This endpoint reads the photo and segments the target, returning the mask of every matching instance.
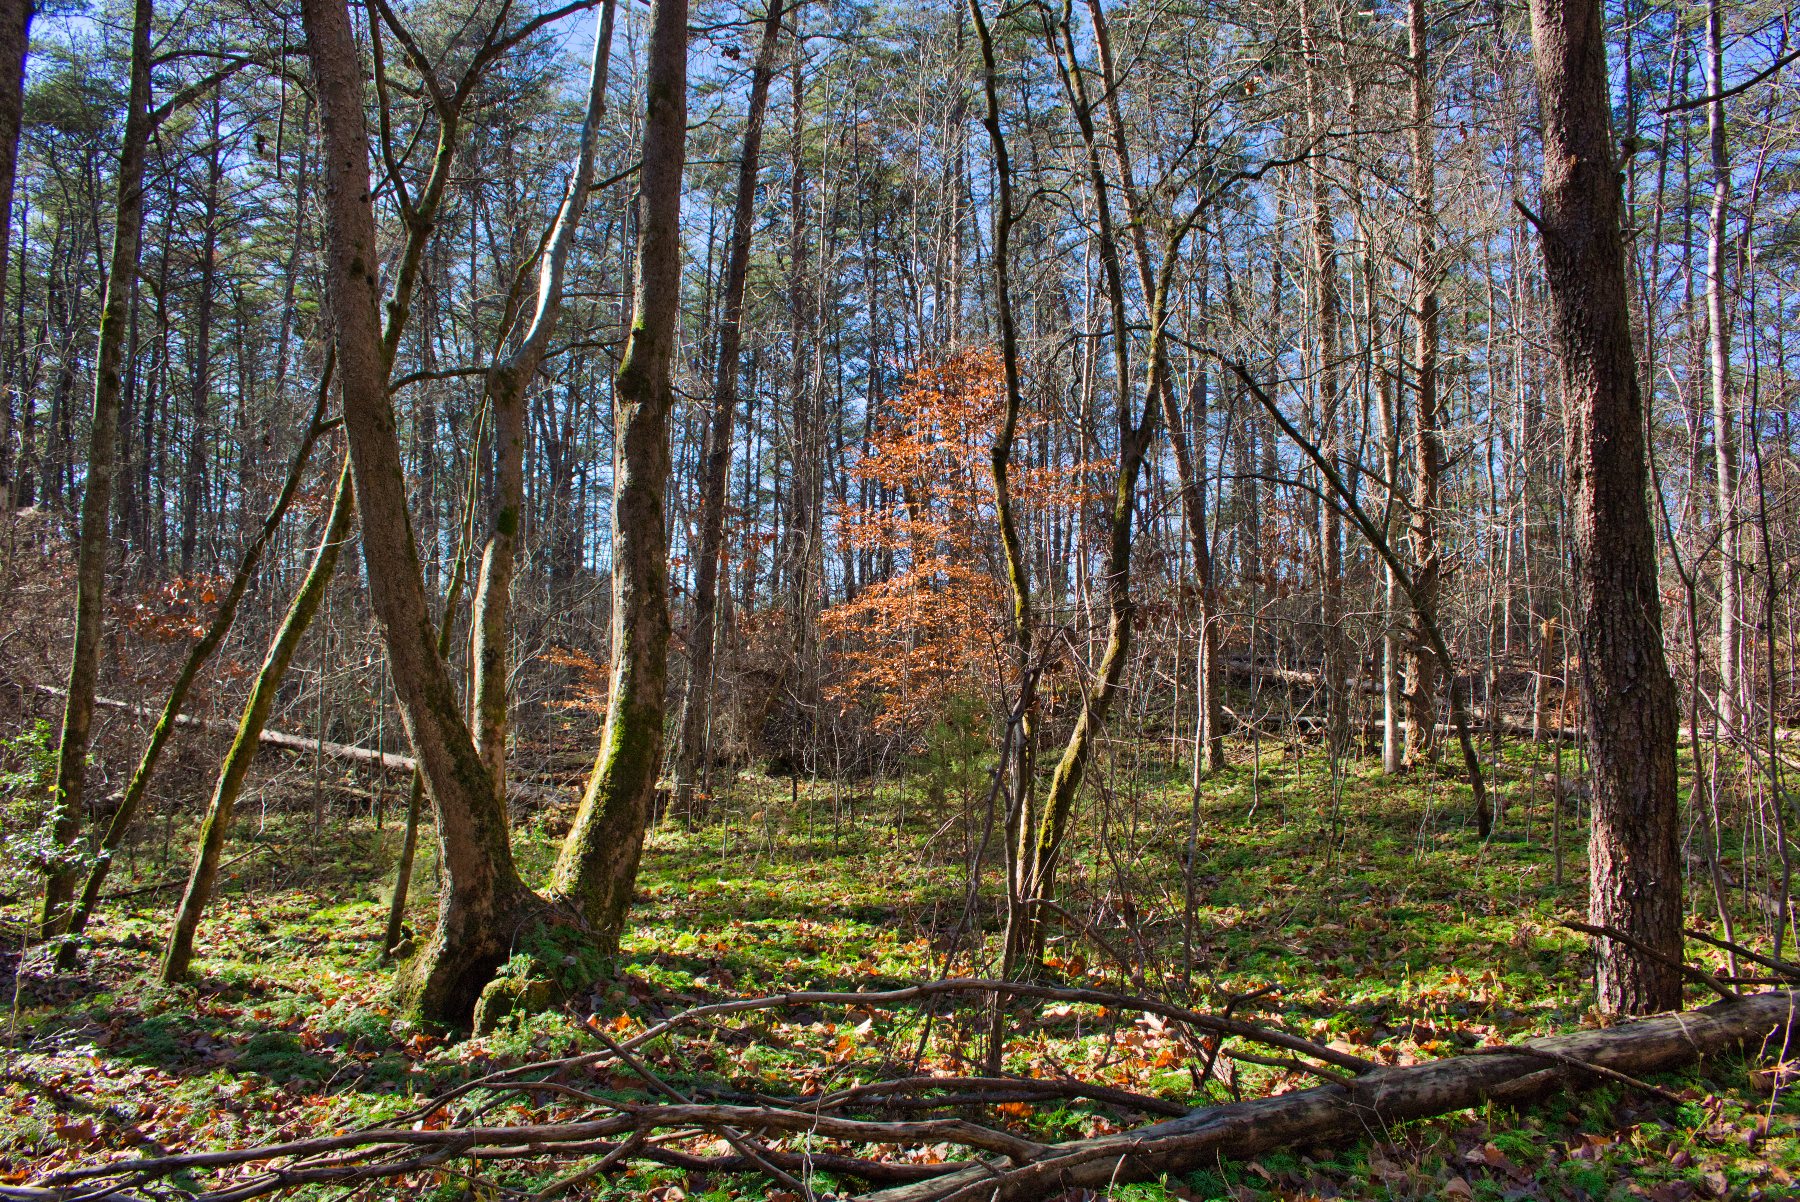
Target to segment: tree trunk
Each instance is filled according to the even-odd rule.
[[[181,709],[195,680],[232,627],[238,606],[300,486],[315,442],[324,429],[324,413],[335,361],[328,356],[321,381],[312,421],[300,444],[281,490],[255,539],[243,551],[238,568],[205,633],[194,645],[172,687],[117,809],[107,828],[68,930],[75,935],[82,932],[96,907],[114,856],[133,822],[167,741],[179,724]]]
[[[518,929],[542,912],[514,866],[504,808],[477,752],[427,610],[388,383],[392,357],[379,323],[379,268],[360,68],[361,61],[343,0],[305,0],[301,10],[316,83],[325,153],[321,173],[328,240],[326,272],[356,498],[362,513],[362,540],[371,603],[382,634],[402,718],[437,814],[441,864],[445,874],[436,932],[412,966],[403,987],[411,1005],[428,1019],[466,1024],[481,990],[509,954]],[[402,263],[389,342],[397,338],[417,255]],[[450,131],[440,133],[440,155],[447,157]]]
[[[1435,151],[1432,134],[1433,98],[1424,0],[1410,0],[1408,25],[1411,76],[1413,200],[1417,210],[1417,243],[1414,276],[1416,384],[1414,485],[1409,526],[1417,605],[1406,645],[1404,703],[1406,723],[1405,764],[1416,767],[1435,750],[1437,664],[1423,626],[1425,620],[1435,621],[1440,589],[1440,562],[1435,525],[1444,457],[1438,394],[1439,310],[1435,186]]]
[[[712,421],[706,436],[692,619],[689,629],[689,675],[682,709],[673,802],[682,814],[694,814],[694,784],[710,762],[715,642],[717,637],[718,581],[741,359],[743,309],[754,223],[756,190],[765,117],[783,10],[783,0],[770,0],[752,75],[742,153],[740,157],[725,278]]]
[[[1708,0],[1704,83],[1714,98],[1707,106],[1709,152],[1712,172],[1712,196],[1707,228],[1706,291],[1709,371],[1714,447],[1719,562],[1718,669],[1717,715],[1722,731],[1736,733],[1744,719],[1741,711],[1743,650],[1738,629],[1742,571],[1738,551],[1737,520],[1738,461],[1735,421],[1730,390],[1730,307],[1726,289],[1727,225],[1731,180],[1725,112],[1723,53],[1723,12],[1721,0]]]
[[[127,110],[116,190],[114,236],[98,338],[95,393],[77,565],[75,632],[57,760],[54,833],[62,858],[48,870],[39,926],[42,938],[58,937],[66,929],[78,871],[78,848],[87,755],[103,630],[103,604],[116,459],[117,426],[122,388],[122,357],[138,270],[143,213],[145,156],[151,125],[150,92],[152,0],[135,0]]]
[[[525,511],[524,454],[526,431],[526,395],[546,353],[558,316],[567,264],[591,188],[605,96],[616,0],[610,0],[602,6],[592,54],[589,89],[575,166],[541,259],[538,295],[533,319],[517,350],[493,363],[486,380],[493,415],[496,467],[489,535],[483,555],[475,602],[473,705],[476,725],[476,743],[502,808],[505,803],[506,744],[510,725],[508,696],[511,593],[522,517]]]
[[[1042,954],[1042,926],[1032,902],[1055,897],[1055,876],[1068,823],[1090,759],[1109,710],[1121,688],[1133,630],[1131,579],[1133,531],[1138,483],[1151,439],[1167,367],[1166,330],[1173,276],[1182,243],[1205,208],[1196,208],[1169,230],[1148,302],[1149,330],[1141,410],[1133,403],[1125,287],[1092,108],[1077,53],[1075,35],[1066,19],[1044,30],[1083,142],[1087,180],[1095,205],[1098,246],[1110,309],[1116,394],[1117,454],[1112,496],[1107,505],[1104,587],[1107,610],[1107,637],[1099,664],[1081,696],[1081,709],[1053,773],[1042,809],[1022,825],[1017,894],[1031,916],[1022,929],[1011,924],[1006,932],[1003,967],[1009,974],[1019,960],[1037,963]]]
[[[1321,145],[1316,145],[1308,163],[1312,225],[1311,245],[1315,286],[1315,332],[1318,360],[1318,445],[1328,458],[1338,455],[1340,416],[1339,288],[1335,218]],[[1341,755],[1349,743],[1349,704],[1345,639],[1342,519],[1338,506],[1327,502],[1320,505],[1321,628],[1324,645],[1328,737],[1333,757]],[[1318,144],[1326,135],[1328,118],[1317,61],[1320,54],[1309,5],[1301,5],[1302,66],[1308,136]]]
[[[340,472],[330,516],[313,561],[268,650],[245,705],[235,737],[221,765],[219,776],[201,827],[189,881],[180,902],[160,966],[160,977],[171,985],[187,979],[197,927],[211,894],[235,805],[260,745],[262,730],[294,654],[320,606],[354,522],[355,500],[349,463]]]
[[[1200,722],[1200,755],[1205,769],[1215,771],[1225,766],[1222,676],[1220,669],[1218,604],[1207,519],[1204,450],[1198,471],[1195,466],[1172,372],[1167,362],[1159,368],[1162,413],[1176,466],[1185,525],[1194,561],[1197,588],[1199,653],[1196,659],[1196,688]],[[1149,246],[1146,222],[1136,184],[1119,101],[1119,82],[1116,75],[1108,26],[1099,0],[1089,1],[1112,135],[1112,149],[1119,166],[1120,189],[1125,204],[1140,287],[1146,300],[1153,296],[1155,270]],[[1205,378],[1193,390],[1202,449],[1205,444]]]
[[[1570,465],[1575,475],[1575,544],[1581,599],[1581,680],[1595,781],[1590,852],[1590,913],[1595,924],[1620,930],[1668,957],[1680,956],[1682,902],[1676,793],[1676,695],[1664,654],[1655,544],[1646,495],[1644,416],[1629,326],[1622,242],[1620,181],[1612,144],[1604,25],[1598,0],[1531,0],[1532,30],[1544,119],[1543,213],[1539,223],[1563,383],[1575,424]],[[1608,1013],[1648,1013],[1679,1005],[1682,977],[1668,964],[1604,938],[1599,947],[1598,1002]]]
[[[212,346],[214,322],[220,187],[223,173],[220,158],[221,119],[221,89],[213,89],[210,137],[207,158],[207,180],[201,220],[202,230],[192,355],[191,426],[188,432],[188,448],[182,476],[182,517],[179,566],[183,576],[194,572],[207,479],[207,426],[209,419],[212,382]]]
[[[11,217],[23,103],[24,66],[29,44],[29,29],[34,10],[31,0],[3,0],[0,4],[0,319],[4,314],[9,275]],[[0,513],[10,509],[14,501],[13,479],[10,460],[12,433],[12,399],[9,391],[0,402]],[[6,365],[0,363],[0,372],[5,372]]]
[[[680,303],[680,206],[686,135],[687,0],[655,0],[647,55],[647,100],[641,174],[639,249],[631,330],[615,383],[614,585],[610,696],[601,745],[590,780],[556,866],[554,890],[587,918],[603,948],[615,951],[631,897],[661,760],[669,631],[665,496],[670,466],[668,427],[675,325]]]

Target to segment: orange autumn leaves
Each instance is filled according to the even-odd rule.
[[[1004,411],[1003,371],[996,351],[986,347],[960,350],[909,374],[901,391],[878,417],[865,454],[850,471],[873,486],[874,505],[838,511],[838,533],[850,549],[893,567],[885,577],[821,616],[836,666],[827,696],[841,706],[864,710],[878,730],[906,736],[933,722],[953,696],[997,696],[1006,661],[1004,616],[1010,603],[1001,566],[991,467],[991,446]],[[1015,468],[1009,476],[1017,517],[1028,529],[1057,507],[1072,511],[1079,502],[1079,468]],[[1025,446],[1032,422],[1022,416],[1016,445]]]

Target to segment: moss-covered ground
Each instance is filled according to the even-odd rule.
[[[904,785],[737,777],[700,826],[663,825],[652,834],[622,963],[565,1007],[460,1041],[412,1025],[393,1009],[377,945],[399,832],[393,820],[281,807],[239,823],[218,902],[200,931],[194,983],[174,989],[154,983],[174,891],[143,888],[180,874],[181,827],[162,828],[114,876],[115,889],[142,890],[111,904],[74,974],[53,975],[35,958],[9,980],[0,1117],[0,1183],[134,1148],[192,1150],[350,1128],[408,1109],[423,1095],[506,1064],[598,1048],[587,1024],[623,1034],[698,1002],[803,988],[864,989],[991,969],[999,932],[993,847],[971,912],[967,865],[984,829],[981,772]],[[1386,779],[1364,761],[1334,777],[1321,758],[1233,750],[1236,764],[1203,784],[1196,821],[1184,769],[1148,749],[1114,749],[1084,800],[1061,885],[1065,908],[1087,926],[1055,925],[1046,956],[1053,978],[1216,1005],[1229,995],[1269,991],[1241,1010],[1370,1058],[1398,1064],[1593,1022],[1587,943],[1556,924],[1585,905],[1583,819],[1573,795],[1557,823],[1547,756],[1516,746],[1497,765],[1507,810],[1493,840],[1475,837],[1460,781],[1427,773]],[[1355,1145],[1296,1148],[1177,1180],[1115,1188],[1116,1199],[1649,1199],[1800,1197],[1800,1117],[1778,1068],[1728,1059],[1656,1079],[1681,1105],[1611,1086],[1558,1096],[1522,1113],[1495,1107],[1402,1126]],[[987,1011],[974,1005],[925,1020],[920,1008],[762,1011],[691,1029],[647,1048],[646,1061],[693,1097],[793,1096],[904,1073],[975,1072],[985,1051]],[[1308,1085],[1292,1072],[1247,1065],[1202,1078],[1203,1051],[1144,1013],[1052,1004],[1013,1010],[1003,1059],[1010,1073],[1079,1077],[1195,1105]],[[581,1189],[587,1197],[720,1199],[768,1197],[766,1182],[641,1165]],[[542,1162],[363,1187],[359,1196],[515,1197],[569,1170]],[[1768,920],[1751,902],[1769,870],[1743,853],[1760,828],[1740,816],[1728,824],[1721,860],[1740,937],[1770,947]],[[1147,1116],[1098,1104],[1009,1105],[991,1119],[1048,1138],[1124,1129]],[[521,816],[516,838],[527,874],[545,875],[567,812],[552,808]],[[1717,907],[1702,859],[1709,824],[1691,826],[1692,921],[1717,930]],[[425,857],[411,919],[430,923],[434,866]],[[18,898],[0,913],[15,949],[32,899]],[[639,1097],[640,1081],[612,1072],[588,1086]],[[1191,828],[1196,849],[1191,876],[1182,871]]]

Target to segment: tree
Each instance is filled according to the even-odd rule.
[[[1682,897],[1676,788],[1676,695],[1664,656],[1655,544],[1648,506],[1643,407],[1631,338],[1622,242],[1620,182],[1611,132],[1604,21],[1598,0],[1531,0],[1531,25],[1543,116],[1542,214],[1535,219],[1542,240],[1560,372],[1573,423],[1572,469],[1576,474],[1574,529],[1580,596],[1581,683],[1595,784],[1590,841],[1590,916],[1595,925],[1618,930],[1654,954],[1610,937],[1599,939],[1597,1002],[1608,1013],[1645,1013],[1677,1007],[1681,999]]]
[[[544,361],[559,314],[568,262],[592,186],[605,101],[616,0],[607,0],[602,6],[589,72],[589,87],[574,168],[540,258],[539,286],[534,314],[516,349],[495,361],[485,379],[493,417],[497,468],[488,539],[483,555],[475,602],[473,705],[478,749],[504,807],[509,706],[512,582],[525,505],[524,470],[527,391]]]
[[[401,715],[438,817],[440,857],[445,873],[437,930],[412,967],[407,989],[421,1014],[451,1022],[465,1022],[492,973],[505,960],[518,929],[541,916],[542,906],[516,873],[503,804],[476,750],[427,609],[388,384],[392,360],[379,320],[379,269],[359,57],[346,5],[336,0],[306,0],[302,14],[317,90],[324,154],[321,176],[326,220],[327,285],[355,494],[363,513],[362,540],[371,604],[381,628]],[[456,110],[445,104],[440,142],[450,138]]]
[[[748,274],[763,129],[783,10],[783,0],[769,0],[753,70],[732,212],[732,223],[726,264],[711,424],[707,429],[703,451],[704,470],[688,646],[689,672],[681,711],[673,802],[680,812],[692,813],[695,779],[704,775],[710,760],[714,662],[717,633],[718,583],[742,355],[744,297]]]
[[[81,866],[77,847],[104,618],[102,605],[110,543],[110,523],[117,462],[117,438],[123,379],[125,345],[136,286],[143,223],[145,158],[153,121],[150,105],[152,0],[135,0],[125,126],[115,190],[114,235],[98,339],[93,412],[82,506],[75,603],[75,629],[58,750],[58,768],[52,795],[57,811],[54,834],[62,858],[47,869],[39,936],[52,939],[65,931]]]
[[[0,7],[0,316],[6,312],[13,203],[17,169],[29,33],[34,7],[29,0],[6,0]],[[12,401],[10,397],[0,404],[0,513],[11,507],[15,496],[10,471]]]
[[[1437,285],[1439,275],[1435,176],[1437,169],[1432,123],[1434,102],[1425,0],[1408,0],[1411,148],[1416,237],[1413,291],[1415,332],[1415,455],[1409,529],[1418,605],[1406,645],[1404,704],[1406,720],[1405,763],[1416,767],[1433,748],[1437,707],[1435,679],[1438,668],[1423,623],[1436,621],[1441,568],[1436,529],[1444,461],[1438,382],[1440,304]]]
[[[680,208],[686,138],[687,0],[655,0],[647,56],[647,100],[641,174],[638,254],[631,328],[615,382],[615,446],[611,690],[601,745],[589,783],[555,869],[554,889],[584,916],[604,950],[616,950],[632,892],[661,763],[669,630],[667,543],[664,516],[670,461],[668,430],[675,328],[680,305]]]

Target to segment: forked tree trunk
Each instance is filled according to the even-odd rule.
[[[1620,183],[1612,141],[1604,24],[1599,0],[1531,0],[1532,32],[1544,121],[1543,213],[1539,221],[1563,384],[1575,422],[1570,466],[1575,475],[1575,536],[1581,608],[1581,680],[1595,781],[1590,849],[1590,912],[1593,923],[1622,931],[1667,957],[1680,957],[1682,896],[1676,793],[1677,701],[1664,654],[1655,544],[1646,494],[1644,416],[1628,316],[1622,240]],[[1674,1008],[1681,999],[1681,975],[1670,964],[1602,938],[1599,949],[1598,1002],[1606,1013],[1644,1013]]]
[[[670,465],[668,433],[674,331],[680,303],[680,206],[686,135],[687,0],[655,0],[647,57],[647,101],[641,174],[639,249],[631,330],[615,383],[614,585],[610,696],[601,745],[590,780],[555,869],[554,891],[585,917],[603,948],[616,949],[633,888],[661,761],[669,632],[665,497]]]
[[[194,937],[204,910],[210,899],[235,806],[258,750],[268,715],[298,646],[320,606],[354,522],[355,500],[348,462],[340,472],[330,516],[313,561],[272,642],[243,709],[237,732],[221,766],[215,788],[201,826],[188,883],[181,899],[160,966],[161,980],[171,984],[185,980],[191,963]]]
[[[327,279],[356,498],[362,513],[362,542],[371,602],[384,640],[401,715],[435,809],[445,880],[435,934],[410,967],[403,989],[420,1014],[441,1021],[466,1024],[482,989],[508,955],[520,927],[541,917],[542,906],[516,873],[503,806],[464,719],[427,607],[388,385],[392,353],[384,346],[379,317],[379,249],[376,238],[359,52],[344,0],[304,0],[302,14],[317,89],[324,153],[321,173],[327,229]],[[405,279],[396,287],[405,301]]]
[[[695,783],[710,765],[715,643],[717,636],[718,583],[739,377],[741,370],[742,320],[755,213],[755,198],[766,109],[784,7],[783,0],[769,0],[752,75],[742,153],[740,157],[725,278],[712,421],[706,436],[692,619],[689,630],[689,672],[682,710],[673,800],[678,813],[695,814]]]
[[[1107,180],[1101,164],[1098,134],[1066,7],[1059,25],[1046,16],[1044,33],[1082,138],[1087,179],[1095,208],[1098,246],[1111,315],[1118,446],[1114,493],[1109,502],[1104,584],[1108,610],[1106,643],[1091,682],[1082,689],[1081,709],[1053,772],[1042,808],[1035,807],[1019,822],[1011,888],[1019,903],[1004,935],[1002,972],[1007,976],[1042,959],[1043,926],[1037,900],[1054,898],[1056,869],[1069,822],[1090,758],[1122,679],[1132,633],[1130,569],[1137,482],[1150,439],[1154,410],[1160,396],[1161,338],[1166,289],[1153,299],[1152,342],[1147,361],[1148,388],[1141,418],[1134,416],[1125,287]]]
[[[1001,731],[1002,771],[1008,750],[1016,746],[1011,763],[1011,787],[1002,822],[1006,879],[1003,973],[1013,972],[1029,918],[1023,832],[1030,829],[1033,812],[1037,714],[1032,656],[1033,610],[1030,568],[1013,503],[1011,480],[1012,456],[1023,400],[1016,314],[1013,305],[1011,236],[1015,222],[1012,164],[1001,119],[998,70],[993,36],[980,0],[969,0],[968,7],[977,35],[983,69],[984,127],[988,134],[996,186],[993,214],[993,274],[1005,392],[1004,412],[990,448],[990,471],[994,490],[996,515],[1011,599],[1009,631],[1018,696],[1012,705],[1018,728]],[[1004,1050],[1005,1007],[997,995],[993,1004],[988,1052],[989,1069],[997,1072]]]
[[[57,811],[53,834],[62,859],[48,869],[39,927],[42,938],[58,937],[66,930],[78,875],[78,847],[86,766],[103,630],[103,597],[110,544],[109,529],[117,461],[117,435],[122,389],[122,358],[139,266],[144,197],[143,178],[149,130],[152,0],[135,0],[125,126],[116,189],[114,237],[98,335],[95,393],[77,561],[75,631],[52,798]]]

